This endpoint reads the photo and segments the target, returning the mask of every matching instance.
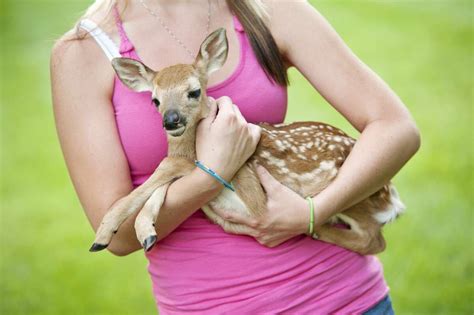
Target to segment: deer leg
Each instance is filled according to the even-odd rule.
[[[116,203],[112,207],[105,215],[96,233],[96,237],[94,242],[90,249],[91,252],[99,251],[105,249],[109,244],[113,236],[116,232],[121,224],[131,215],[141,209],[157,188],[189,173],[194,168],[194,164],[190,161],[183,158],[174,158],[168,157],[162,161],[158,167],[148,180],[134,190],[128,195],[122,198]]]
[[[157,239],[157,234],[155,228],[155,223],[162,205],[164,201],[168,188],[170,184],[166,184],[157,188],[145,204],[143,208],[139,213],[135,221],[135,227],[137,238],[147,252],[152,249]]]
[[[335,215],[338,219],[346,224],[351,228],[348,229],[340,228],[333,226],[330,224],[325,224],[316,231],[319,240],[329,243],[337,245],[344,248],[358,253],[362,255],[367,255],[379,253],[385,249],[385,241],[381,233],[380,225],[373,220],[366,220],[367,224],[362,225],[357,221],[347,215],[342,213]]]

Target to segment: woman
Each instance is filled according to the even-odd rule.
[[[107,209],[117,200],[145,181],[166,154],[166,139],[149,93],[136,93],[126,89],[115,76],[108,59],[119,55],[140,60],[155,70],[177,63],[191,63],[207,33],[219,27],[227,28],[230,50],[226,65],[210,78],[208,94],[218,100],[209,105],[220,109],[199,125],[197,144],[198,159],[224,177],[231,178],[253,151],[259,138],[259,130],[252,123],[264,121],[275,123],[283,121],[286,110],[286,67],[295,66],[327,100],[362,133],[334,182],[314,198],[316,225],[322,224],[330,217],[372,194],[391,178],[419,148],[419,136],[416,126],[404,105],[388,86],[353,54],[323,17],[305,1],[265,1],[265,7],[258,1],[217,0],[173,1],[168,0],[112,1],[95,1],[76,31],[69,33],[53,47],[51,64],[53,99],[57,128],[69,171],[79,197],[92,226],[96,230]],[[218,194],[222,188],[212,177],[197,169],[171,185],[156,224],[159,242],[147,255],[150,273],[160,314],[181,313],[293,313],[300,314],[355,313],[369,312],[383,314],[392,312],[380,262],[374,256],[361,256],[338,247],[305,237],[310,213],[306,201],[276,181],[263,168],[258,172],[268,193],[268,213],[257,221],[226,213],[218,213],[228,220],[248,225],[248,235],[229,235],[207,220],[199,208]],[[133,231],[134,216],[122,225],[108,248],[112,253],[122,256],[141,249]]]

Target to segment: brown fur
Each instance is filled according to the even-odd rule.
[[[146,89],[152,90],[153,98],[160,99],[161,105],[157,108],[162,114],[170,110],[177,110],[187,122],[184,132],[177,136],[172,134],[174,130],[168,131],[169,156],[163,160],[152,176],[144,183],[127,196],[118,201],[106,215],[97,233],[95,242],[91,250],[100,250],[108,245],[114,232],[127,217],[144,206],[136,221],[137,237],[148,251],[157,239],[154,224],[169,184],[176,179],[191,172],[194,167],[193,161],[196,157],[195,146],[195,136],[197,123],[208,114],[207,100],[205,90],[208,74],[222,65],[227,54],[227,43],[224,30],[219,30],[210,35],[204,42],[194,65],[177,65],[164,69],[157,73],[136,61],[122,58],[114,61],[113,65],[122,81],[131,88],[140,91]],[[286,125],[275,125],[261,124],[262,134],[255,152],[236,174],[232,181],[236,191],[225,190],[207,205],[203,209],[210,219],[222,226],[225,231],[236,233],[244,233],[244,226],[228,222],[216,215],[213,209],[221,209],[231,211],[238,211],[250,216],[259,216],[266,210],[266,197],[255,170],[255,162],[265,167],[277,180],[303,197],[315,196],[329,185],[334,179],[356,141],[340,130],[327,124],[315,122],[297,122]],[[403,204],[399,200],[395,189],[391,184],[387,184],[376,193],[341,213],[335,215],[325,224],[317,229],[313,237],[362,254],[374,254],[385,250],[385,241],[381,232],[382,225],[394,219],[403,209]],[[198,87],[203,91],[200,99],[191,99],[187,96],[190,90]],[[344,223],[349,229],[334,228],[335,223]]]

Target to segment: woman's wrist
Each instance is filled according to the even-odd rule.
[[[310,214],[310,208],[309,204],[305,198],[298,196],[298,200],[295,200],[296,209],[299,209],[298,213],[296,214],[298,217],[295,228],[299,235],[300,234],[304,234],[308,235],[309,224],[311,219]]]
[[[193,180],[203,193],[216,194],[216,195],[225,187],[210,175],[205,172],[197,167],[191,172],[190,176],[192,176]]]
[[[226,163],[227,162],[222,163],[222,161],[214,160],[209,160],[209,161],[205,159],[200,160],[198,159],[202,164],[211,169],[223,179],[228,182],[231,182],[235,175],[237,173],[241,166],[237,168],[236,167],[234,162]]]
[[[304,222],[306,223],[300,228],[304,229],[304,234],[311,236],[316,232],[317,228],[323,225],[327,220],[324,208],[324,204],[318,196],[314,197],[309,197],[304,199],[302,198],[305,204],[303,205],[304,211],[303,215],[305,219]]]
[[[333,215],[341,211],[339,205],[339,201],[333,197],[324,190],[312,198],[314,206],[314,228],[315,230],[319,227],[326,223]]]

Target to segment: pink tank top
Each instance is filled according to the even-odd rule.
[[[353,314],[365,311],[382,299],[389,292],[384,280],[381,262],[374,256],[361,256],[350,251],[303,236],[296,237],[275,248],[266,248],[250,237],[226,234],[220,227],[209,222],[202,211],[198,210],[167,237],[161,241],[146,255],[149,261],[148,269],[153,285],[153,289],[160,315],[184,313],[203,314],[271,314],[275,313],[308,314]],[[116,76],[113,97],[117,127],[124,151],[128,160],[134,186],[142,184],[152,173],[167,153],[167,141],[162,126],[162,119],[152,103],[150,92],[138,93],[126,88]],[[258,63],[241,24],[234,16],[234,25],[240,47],[240,60],[236,69],[225,81],[208,88],[207,95],[217,98],[225,95],[231,97],[249,122],[282,123],[285,117],[287,104],[287,89],[270,81]],[[125,33],[120,18],[116,15],[121,39],[120,52],[122,56],[140,60]]]

